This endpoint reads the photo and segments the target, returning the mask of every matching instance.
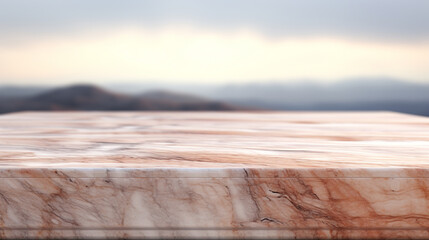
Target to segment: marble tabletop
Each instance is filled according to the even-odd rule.
[[[96,112],[24,112],[0,115],[0,238],[33,237],[105,237],[202,238],[254,238],[429,238],[429,118],[390,112]]]
[[[0,168],[109,168],[241,168],[245,167],[260,168],[376,168],[415,167],[424,168],[429,167],[429,118],[390,112],[271,112],[262,113],[172,112],[62,112],[48,113],[24,112],[0,116]]]

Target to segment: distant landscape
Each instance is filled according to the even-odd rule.
[[[168,84],[146,84],[124,83],[94,85],[82,84],[67,86],[0,86],[0,113],[23,111],[79,110],[144,111],[144,110],[159,111],[223,111],[246,110],[307,110],[322,111],[333,110],[392,111],[429,116],[429,84],[421,84],[391,79],[353,79],[327,84],[323,84],[310,81],[301,81],[294,83],[252,83],[228,85]]]
[[[144,93],[140,95],[132,95],[114,92],[92,85],[75,85],[66,87],[58,88],[50,90],[35,90],[12,87],[7,87],[0,90],[0,94],[2,91],[9,92],[1,97],[0,109],[0,113],[4,113],[20,111],[42,111],[65,110],[88,110],[111,111],[164,110],[194,111],[205,110],[213,111],[218,110],[236,110],[234,106],[217,101],[212,101],[197,97],[163,91],[153,91]],[[16,91],[16,95],[11,94],[12,91]]]

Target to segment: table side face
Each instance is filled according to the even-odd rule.
[[[429,228],[429,179],[407,178],[396,179],[386,178],[331,178],[327,179],[313,178],[103,178],[10,178],[1,180],[0,190],[1,198],[2,227],[18,229],[33,228],[39,229],[48,228],[81,228],[90,229],[105,228],[109,229],[121,227],[143,229],[157,228],[162,229],[255,229],[268,228],[293,229],[307,228],[322,229],[334,228],[387,229],[403,228],[422,229]]]
[[[0,213],[1,221],[0,234],[3,238],[48,237],[111,237],[114,232],[118,237],[185,238],[257,238],[305,239],[314,238],[381,238],[429,238],[429,178],[276,178],[247,177],[231,178],[198,178],[194,177],[182,178],[156,178],[49,178],[40,178],[2,178],[0,186]]]

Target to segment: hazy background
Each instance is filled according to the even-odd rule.
[[[47,0],[0,0],[0,113],[27,110],[235,110],[264,109],[287,110],[390,110],[429,116],[429,1],[417,0],[363,0],[355,1],[333,0],[303,0],[299,1],[277,0],[138,0],[77,0],[69,1]]]

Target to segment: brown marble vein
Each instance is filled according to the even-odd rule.
[[[23,113],[0,116],[0,238],[101,238],[108,237],[131,238],[325,238],[342,239],[429,238],[429,118],[391,113],[155,113],[64,112],[60,113]]]

